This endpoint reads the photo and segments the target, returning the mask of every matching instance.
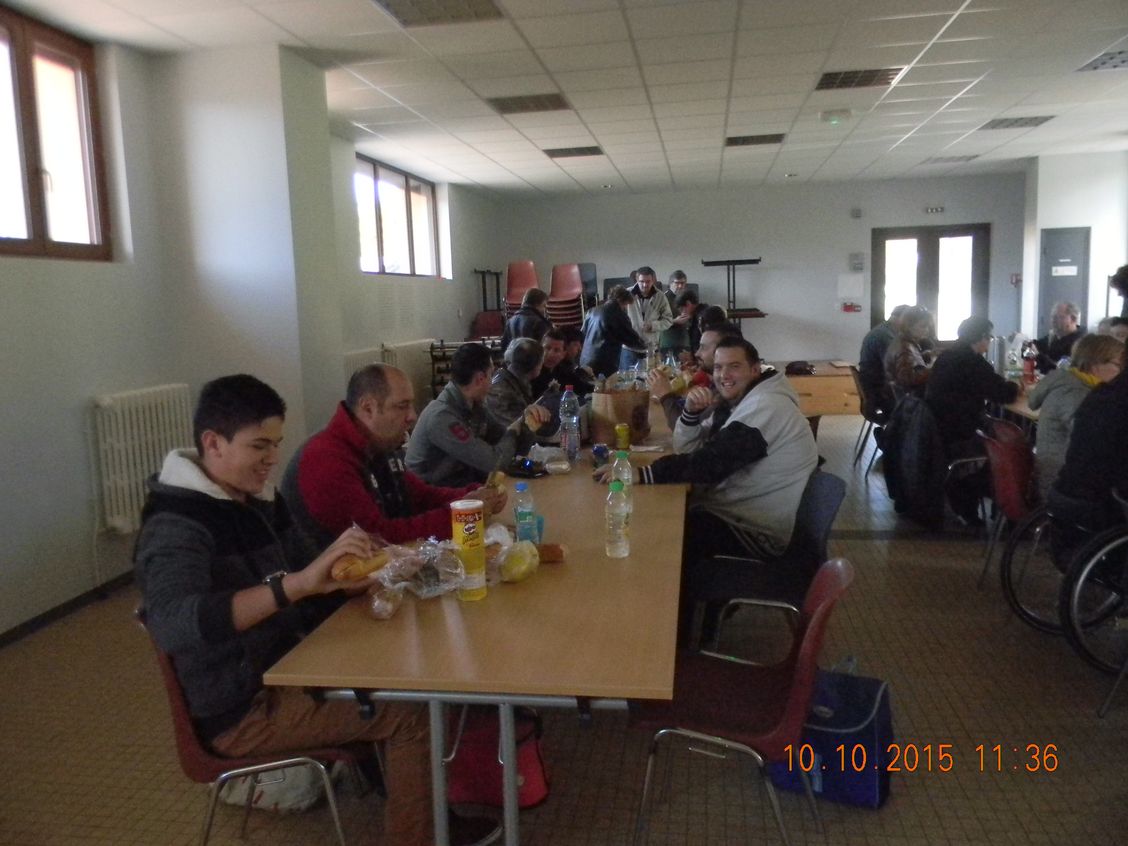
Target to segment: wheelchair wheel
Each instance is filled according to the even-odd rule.
[[[1004,595],[1015,614],[1032,628],[1051,633],[1060,633],[1062,629],[1059,604],[1063,572],[1055,563],[1052,551],[1053,524],[1046,510],[1040,507],[1030,514],[1013,529],[1006,543],[1000,565],[1001,584]]]
[[[1128,657],[1128,527],[1118,526],[1100,533],[1079,548],[1072,560],[1070,570],[1061,592],[1060,609],[1066,637],[1077,652],[1095,667],[1110,673],[1118,673]]]

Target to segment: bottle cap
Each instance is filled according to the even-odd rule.
[[[528,489],[528,484],[525,482],[518,482],[515,486],[516,492],[523,492]]]
[[[624,486],[622,480],[615,480],[610,483],[609,488],[611,492],[620,492],[624,490]]]
[[[574,390],[574,386],[570,384],[569,384],[565,386],[565,390],[568,391],[572,391]]]
[[[629,452],[625,450],[617,450],[616,453],[616,458],[625,459],[629,459]]]

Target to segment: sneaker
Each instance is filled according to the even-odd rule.
[[[492,818],[481,816],[472,817],[468,816],[461,816],[448,811],[449,839],[451,846],[486,846],[498,840],[502,833],[502,825]]]

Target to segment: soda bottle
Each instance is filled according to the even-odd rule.
[[[526,540],[534,543],[538,542],[537,531],[537,517],[532,494],[526,482],[518,482],[515,486],[516,493],[514,503],[515,532],[517,541]]]
[[[624,558],[630,554],[629,530],[630,510],[623,488],[623,483],[617,479],[610,483],[605,511],[606,519],[606,532],[605,551],[607,556],[611,558]]]
[[[1037,349],[1033,343],[1028,342],[1026,345],[1022,355],[1023,361],[1023,380],[1028,386],[1033,384],[1036,380],[1036,371]]]
[[[629,510],[633,509],[632,485],[633,481],[633,469],[629,461],[629,454],[625,449],[615,452],[615,459],[612,465],[612,479],[622,482],[625,499]]]
[[[574,392],[572,385],[567,385],[561,397],[559,405],[560,429],[560,444],[570,464],[574,464],[578,456],[580,445],[579,401]]]

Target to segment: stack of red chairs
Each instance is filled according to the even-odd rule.
[[[531,260],[509,262],[506,277],[505,316],[506,320],[520,308],[522,300],[527,290],[540,286],[534,264]]]
[[[573,326],[579,327],[582,323],[584,314],[583,305],[583,284],[579,266],[575,263],[555,265],[552,270],[551,285],[547,307],[547,316],[556,327]]]

